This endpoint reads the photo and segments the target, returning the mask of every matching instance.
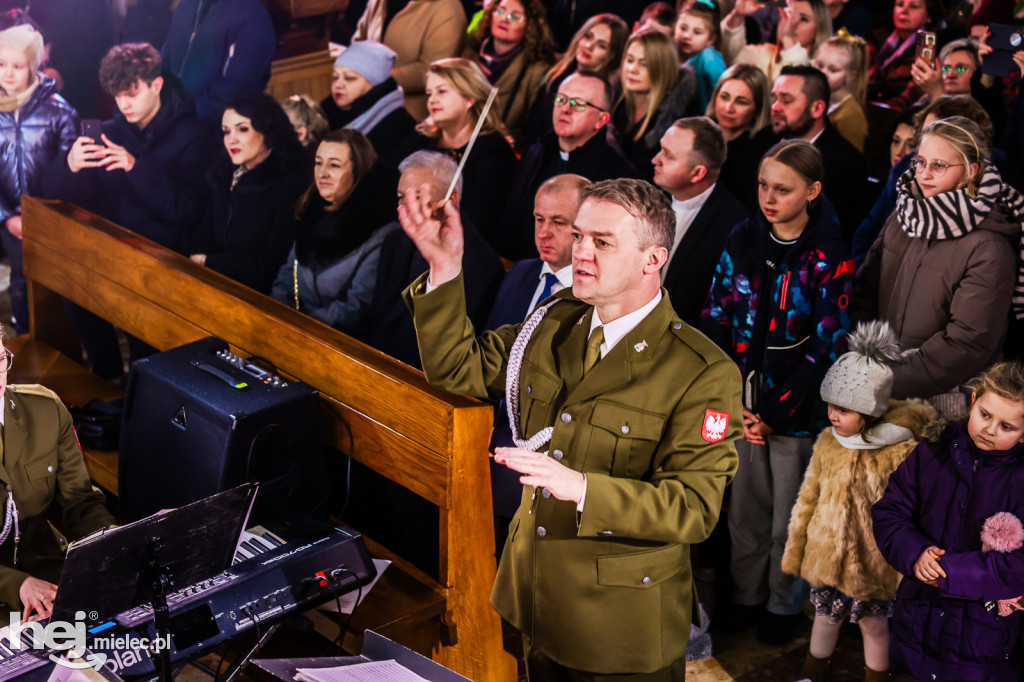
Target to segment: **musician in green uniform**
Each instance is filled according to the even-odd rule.
[[[2,429],[0,460],[0,504],[3,520],[0,530],[0,599],[13,609],[21,609],[24,620],[35,614],[47,618],[51,613],[57,582],[63,563],[63,545],[47,520],[47,512],[56,497],[62,510],[62,526],[65,531],[78,536],[115,524],[115,520],[105,507],[104,495],[92,485],[67,409],[52,391],[38,385],[7,385],[7,377],[14,355],[3,346],[0,326],[0,422]]]
[[[652,185],[638,180],[611,180],[586,186],[573,229],[573,287],[555,295],[523,324],[502,327],[477,338],[464,310],[461,224],[456,209],[447,203],[439,215],[426,186],[398,208],[403,226],[431,268],[404,293],[413,313],[424,370],[431,383],[456,393],[494,399],[507,395],[518,448],[497,448],[494,459],[519,472],[524,486],[520,507],[512,523],[490,602],[499,613],[522,632],[530,681],[612,679],[683,680],[694,596],[688,546],[706,539],[719,517],[723,492],[738,466],[733,440],[741,434],[741,379],[724,352],[676,316],[659,278],[673,240],[675,218],[668,199]]]

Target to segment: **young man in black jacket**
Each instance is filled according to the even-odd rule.
[[[214,143],[195,117],[195,107],[191,97],[175,76],[163,70],[160,54],[149,44],[128,44],[112,47],[101,64],[100,79],[105,90],[115,98],[118,110],[112,119],[104,122],[99,139],[81,135],[66,155],[55,162],[48,194],[72,202],[168,248],[178,250],[183,246],[189,230],[201,214],[206,195],[205,173]],[[76,306],[69,305],[69,311],[96,373],[115,380],[123,371],[112,325]]]

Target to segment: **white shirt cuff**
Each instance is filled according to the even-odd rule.
[[[577,505],[576,512],[583,513],[587,489],[587,478],[585,473],[584,476],[584,483],[583,492],[580,501]]]

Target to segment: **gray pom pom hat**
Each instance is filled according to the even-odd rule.
[[[829,370],[821,385],[821,397],[824,401],[869,417],[878,417],[885,413],[891,395],[893,380],[891,365],[899,361],[902,356],[895,334],[886,322],[877,320],[859,324],[855,331],[847,336],[849,351],[838,359]]]

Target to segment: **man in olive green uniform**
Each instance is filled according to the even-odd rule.
[[[3,519],[0,537],[6,532],[6,537],[0,546],[0,599],[12,608],[21,608],[25,618],[34,613],[46,617],[50,615],[63,559],[63,551],[46,517],[54,498],[58,500],[63,511],[62,522],[64,531],[78,536],[115,524],[115,520],[105,507],[104,495],[92,485],[67,409],[52,391],[37,385],[5,385],[13,357],[0,343],[0,421],[3,425],[2,454],[0,465],[0,511]],[[17,510],[17,523],[13,519],[12,504]],[[9,499],[13,490],[13,504]]]
[[[694,597],[688,545],[705,540],[717,521],[724,489],[737,468],[733,441],[741,432],[740,377],[726,355],[703,336],[679,320],[659,282],[676,220],[666,197],[647,182],[617,179],[587,186],[574,226],[573,287],[551,297],[542,317],[476,337],[465,315],[461,263],[461,227],[456,210],[448,204],[439,220],[427,186],[398,208],[403,225],[431,268],[405,292],[415,320],[424,370],[431,383],[453,392],[494,399],[506,395],[518,409],[518,448],[496,448],[495,460],[521,473],[524,490],[520,507],[512,523],[491,600],[497,611],[523,633],[530,681],[615,679],[682,680]]]

